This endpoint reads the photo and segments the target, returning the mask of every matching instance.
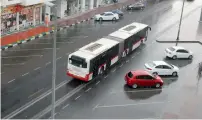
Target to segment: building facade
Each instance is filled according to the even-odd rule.
[[[20,31],[24,29],[36,26],[42,24],[42,11],[43,1],[41,0],[3,0],[3,1],[1,4],[1,35],[3,35],[11,33],[16,31]]]
[[[15,32],[24,30],[31,27],[37,26],[44,23],[44,21],[47,25],[52,19],[51,19],[53,15],[57,14],[57,18],[62,18],[76,14],[80,13],[98,6],[104,3],[102,2],[107,0],[1,0],[1,35],[7,35],[7,34]],[[57,11],[55,11],[55,6]]]

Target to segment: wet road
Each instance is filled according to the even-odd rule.
[[[194,47],[187,44],[179,44],[193,51],[196,55],[193,61],[187,60],[175,60],[165,59],[164,53],[164,49],[171,46],[175,44],[166,44],[152,43],[154,44],[149,44],[136,50],[133,54],[124,61],[111,70],[109,74],[102,79],[98,80],[92,85],[83,90],[83,91],[75,96],[73,100],[66,101],[67,107],[58,111],[56,117],[58,119],[112,119],[141,119],[152,118],[156,119],[165,117],[165,113],[177,116],[183,118],[202,118],[199,112],[197,114],[196,112],[202,109],[201,103],[202,97],[202,86],[197,91],[197,82],[196,75],[197,71],[196,67],[198,62],[202,60],[201,58],[202,52],[198,49],[202,49],[202,45],[194,45]],[[131,70],[135,70],[144,68],[144,63],[155,60],[163,60],[169,63],[171,63],[179,67],[180,69],[179,77],[163,77],[164,85],[162,89],[145,88],[133,89],[125,85],[124,77],[127,72]],[[184,107],[185,110],[195,112],[190,116],[179,116],[181,110],[183,105],[187,103],[183,101],[188,101],[190,98],[187,96],[192,96],[195,101],[197,100],[196,105],[191,107]],[[76,101],[74,100],[77,96],[81,96]],[[202,85],[201,81],[198,87]],[[170,118],[173,116],[167,116]],[[195,93],[198,91],[197,95]]]
[[[2,117],[3,117],[12,111],[18,108],[42,95],[42,100],[39,101],[22,113],[15,116],[15,118],[30,118],[40,110],[43,110],[50,102],[50,94],[45,94],[51,87],[51,73],[52,45],[52,37],[51,35],[16,47],[2,53],[2,109]],[[161,31],[162,27],[160,23],[166,24],[162,22],[174,14],[177,16],[180,12],[179,13],[180,8],[176,6],[181,3],[168,0],[157,4],[152,3],[148,3],[146,8],[144,11],[132,12],[126,12],[124,18],[118,22],[114,23],[110,22],[104,22],[101,24],[90,21],[86,23],[83,23],[69,29],[58,32],[57,55],[57,77],[56,84],[59,84],[58,93],[57,99],[61,98],[75,87],[82,83],[78,83],[78,84],[65,75],[66,67],[66,62],[68,53],[72,52],[82,46],[97,39],[110,33],[117,29],[134,21],[142,22],[148,24],[152,26],[152,31]],[[186,3],[187,8],[192,8],[197,3]],[[69,81],[74,83],[74,87],[69,87]],[[63,83],[61,87],[59,83]],[[113,86],[113,83],[108,84]],[[157,46],[153,47],[156,48]]]

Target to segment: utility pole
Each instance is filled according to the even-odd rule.
[[[184,7],[185,1],[186,0],[183,0],[183,3],[181,13],[179,26],[178,31],[176,42],[176,47],[178,45],[179,37],[180,33],[181,25],[183,14]]]
[[[55,117],[55,88],[56,74],[56,42],[57,28],[57,8],[55,7],[54,6],[55,10],[54,9],[55,13],[54,18],[55,16],[54,25],[54,32],[53,47],[53,66],[52,71],[53,69],[52,74],[52,110],[51,115],[53,120]]]

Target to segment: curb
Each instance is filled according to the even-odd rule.
[[[24,40],[20,40],[14,43],[3,46],[2,45],[0,51],[2,51],[7,50],[7,49],[21,44],[34,40],[50,34],[54,32],[54,30],[50,30],[52,31],[42,33],[35,36],[33,36]],[[84,22],[89,21],[95,18],[93,17],[87,19],[86,20],[78,21],[76,23],[66,26],[58,28],[57,31],[62,31],[60,30],[67,29],[68,28]],[[125,8],[127,6],[124,6],[120,8],[116,8],[119,10],[121,10]]]
[[[176,42],[181,43],[197,43],[202,45],[202,42],[198,41],[164,41],[156,40],[156,42],[161,43],[178,43]]]

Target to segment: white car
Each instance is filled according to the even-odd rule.
[[[114,21],[119,20],[119,15],[115,13],[111,12],[103,12],[105,13],[95,15],[94,19],[97,20],[101,20],[99,21],[106,20],[113,20]]]
[[[174,47],[170,47],[165,50],[166,56],[173,59],[181,58],[185,58],[192,59],[193,57],[193,52],[190,51],[185,49],[186,48],[184,48],[180,46],[172,46]]]
[[[169,64],[163,61],[152,61],[154,62],[146,63],[145,66],[146,70],[150,73],[156,75],[167,75],[178,76],[179,69],[178,67],[171,64]]]

